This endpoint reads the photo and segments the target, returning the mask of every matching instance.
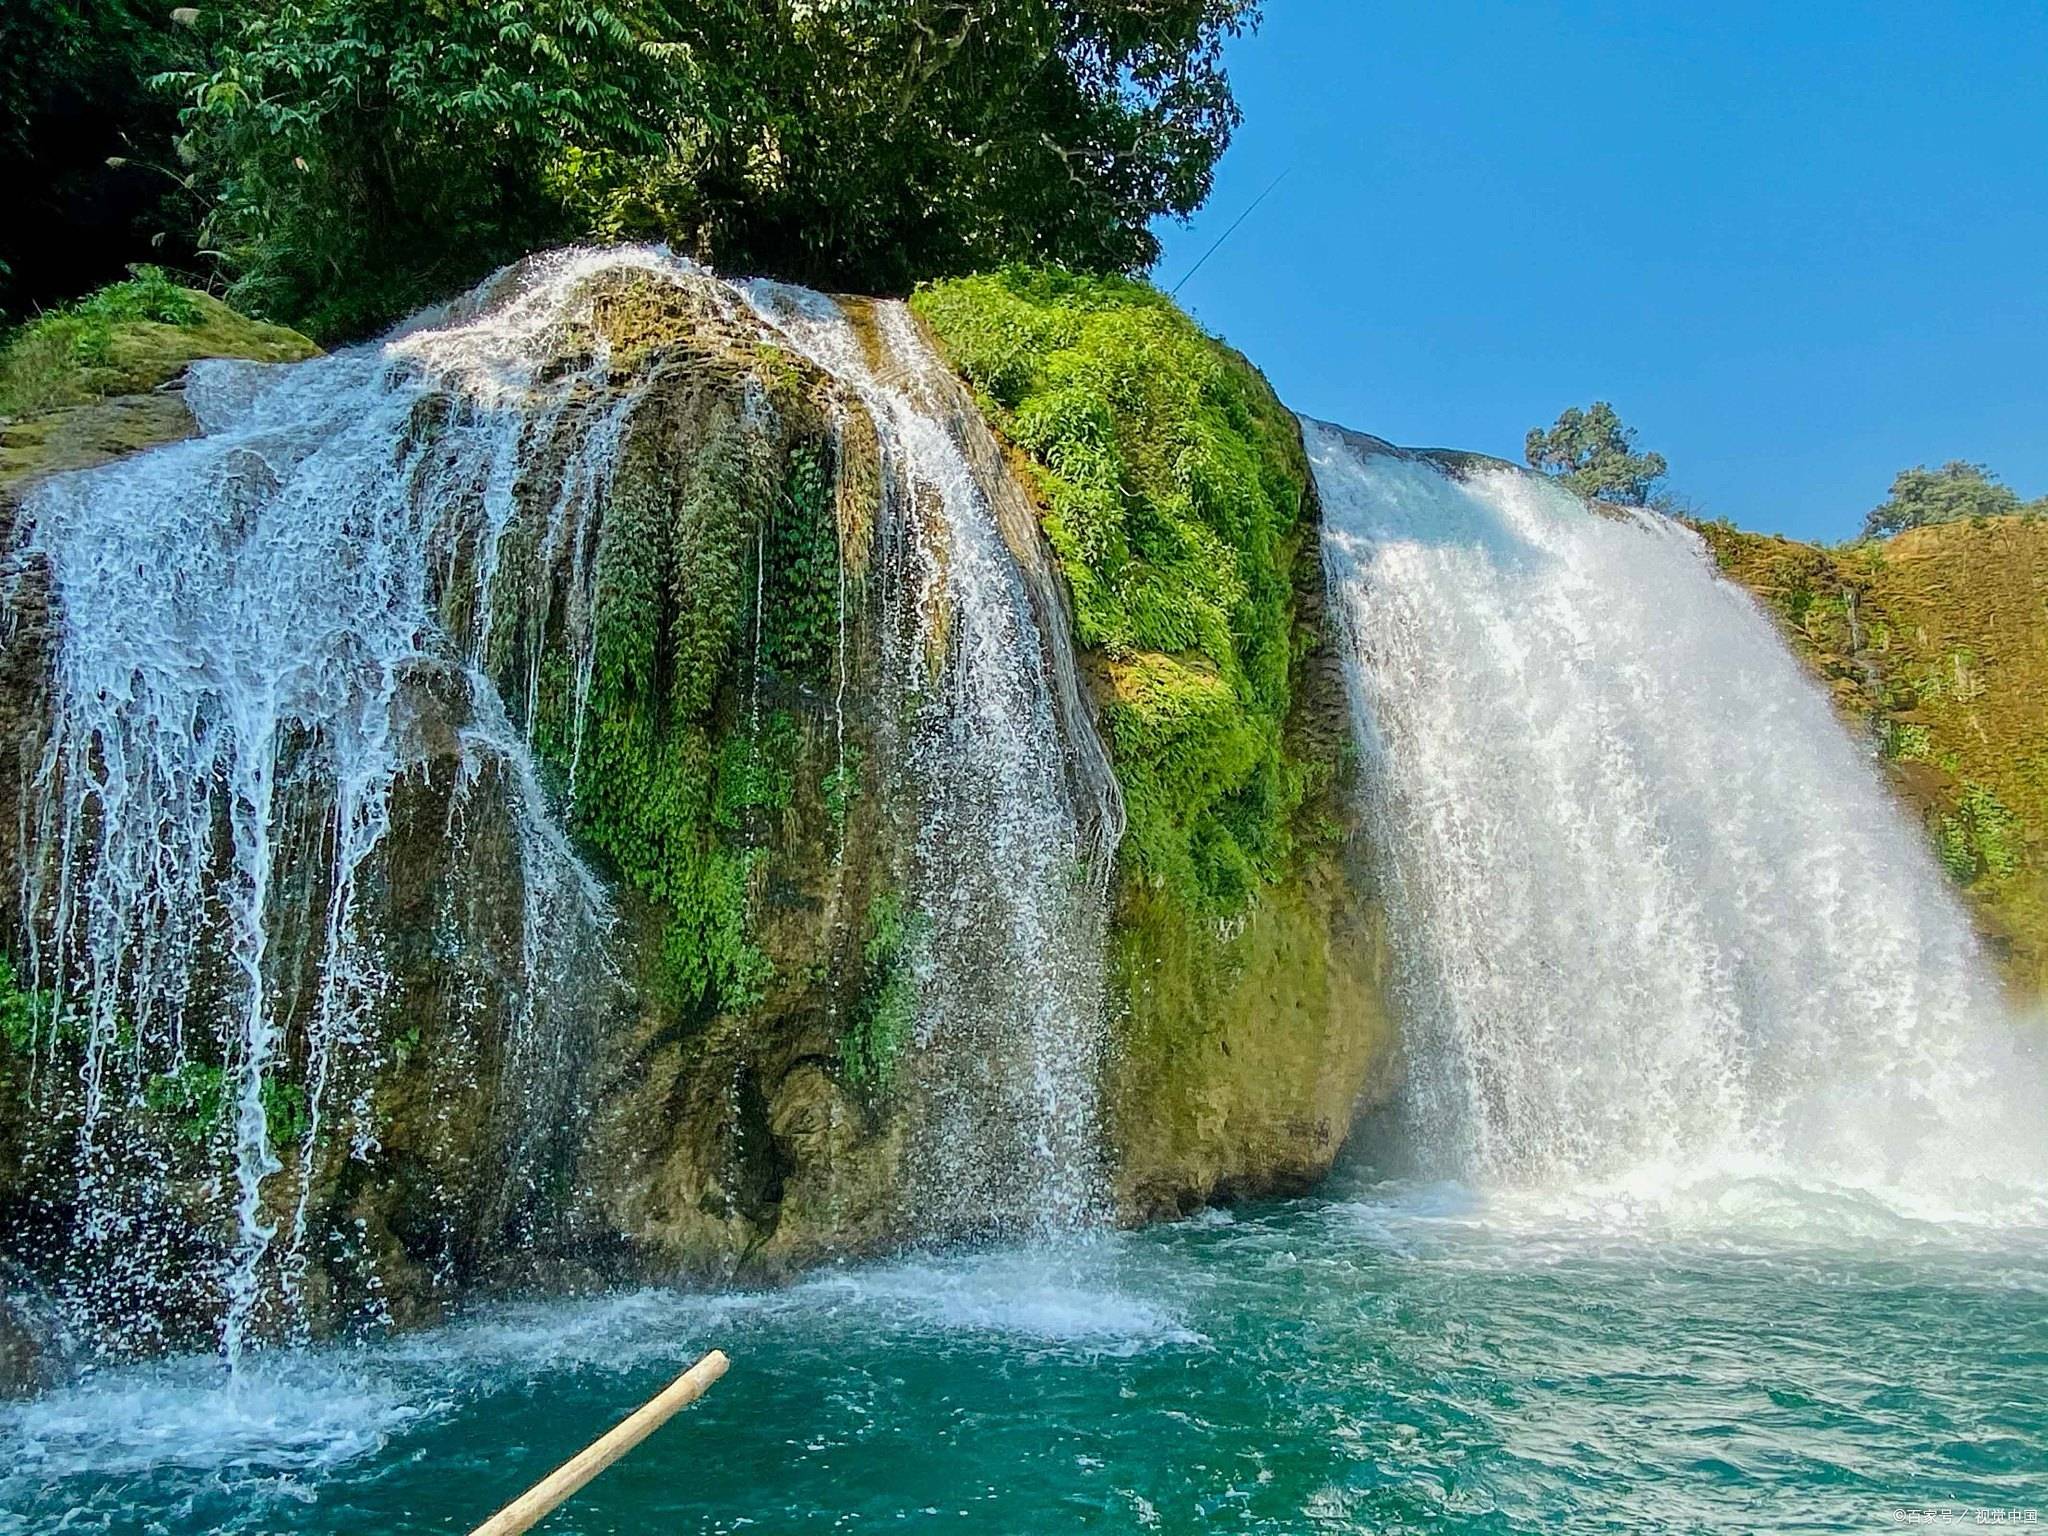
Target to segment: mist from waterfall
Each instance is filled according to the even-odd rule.
[[[1751,598],[1718,577],[1698,537],[1662,516],[1591,507],[1538,477],[1495,462],[1411,455],[1310,420],[1303,428],[1325,512],[1325,570],[1343,630],[1355,725],[1399,958],[1411,1132],[1438,1172],[1495,1187],[1657,1189],[1710,1177],[1758,1177],[1887,1191],[1926,1211],[2042,1208],[2047,1093],[2038,1049],[2010,1020],[1969,921],[1927,847],[1882,783],[1872,749],[1853,737]]]

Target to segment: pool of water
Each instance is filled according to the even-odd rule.
[[[2043,1520],[2048,1497],[2048,1223],[1930,1220],[1861,1195],[1728,1177],[1647,1203],[1619,1190],[1560,1199],[1483,1197],[1455,1186],[1356,1181],[1337,1194],[1066,1243],[928,1256],[826,1272],[778,1292],[724,1295],[653,1293],[496,1308],[431,1334],[259,1359],[233,1381],[210,1359],[120,1369],[0,1413],[0,1532],[462,1532],[630,1410],[708,1347],[724,1347],[734,1365],[710,1395],[593,1484],[543,1528],[552,1533],[883,1531],[1876,1531]]]

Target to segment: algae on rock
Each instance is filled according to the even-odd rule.
[[[2022,997],[2048,997],[2048,519],[2017,515],[1949,523],[1833,548],[1744,532],[1719,522],[1697,525],[1724,574],[1756,594],[1779,619],[1795,649],[1826,682],[1843,713],[1869,730],[1892,783],[1926,825],[1940,859],[1965,894],[2010,983]]]

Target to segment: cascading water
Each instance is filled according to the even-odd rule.
[[[1096,1088],[1103,1045],[1102,952],[1106,908],[1099,878],[1122,827],[1121,801],[1078,699],[1066,630],[1035,609],[1031,584],[998,523],[996,489],[975,473],[962,423],[946,402],[951,379],[900,302],[873,307],[873,356],[852,318],[825,296],[780,284],[754,283],[745,290],[761,316],[798,351],[847,385],[871,415],[884,459],[883,575],[902,595],[886,606],[907,616],[886,641],[886,712],[906,723],[894,775],[917,809],[911,883],[916,917],[919,1140],[913,1167],[920,1216],[929,1231],[1039,1231],[1083,1225],[1103,1214]]]
[[[1084,710],[1042,550],[1006,542],[1001,460],[901,304],[876,307],[874,362],[845,312],[805,289],[728,284],[661,250],[571,251],[521,264],[385,340],[288,369],[202,364],[186,390],[201,436],[109,467],[46,481],[22,507],[14,571],[46,588],[50,613],[48,729],[25,785],[21,900],[26,981],[68,1000],[36,1041],[47,1072],[77,1067],[75,1133],[55,1286],[79,1333],[117,1351],[189,1341],[209,1316],[231,1360],[252,1336],[304,1331],[303,1290],[336,1239],[308,1210],[348,1184],[335,1161],[377,1150],[381,1063],[417,1045],[388,951],[485,943],[492,956],[427,987],[496,1128],[475,1178],[504,1188],[447,1192],[479,1235],[515,1219],[578,1118],[579,1052],[620,985],[608,958],[609,900],[566,841],[560,799],[575,807],[612,538],[605,508],[659,368],[615,357],[599,290],[612,281],[650,283],[731,335],[784,344],[822,367],[871,418],[886,461],[876,563],[885,585],[884,734],[897,737],[887,789],[914,828],[903,878],[917,996],[907,1079],[917,1134],[912,1205],[932,1232],[1069,1228],[1098,1214],[1103,876],[1122,824],[1114,782]],[[394,826],[438,772],[445,865],[488,802],[515,853],[518,914],[508,922],[447,879],[440,933],[384,931],[394,888]],[[741,377],[740,427],[768,429],[768,392]],[[766,535],[748,556],[759,672]]]
[[[1706,1173],[1753,1173],[1903,1192],[1922,1208],[1976,1208],[2043,1187],[2042,1069],[2009,1026],[1969,924],[1922,841],[1890,800],[1872,763],[1748,597],[1717,578],[1697,537],[1669,519],[1589,507],[1542,479],[1502,464],[1412,455],[1313,421],[1303,425],[1325,512],[1325,570],[1346,632],[1350,688],[1401,960],[1412,1116],[1443,1171],[1492,1183],[1541,1187],[1610,1181],[1649,1187]]]
[[[179,1222],[164,1158],[137,1154],[136,1114],[184,1080],[225,1083],[234,1185],[232,1234],[214,1284],[226,1299],[221,1338],[231,1359],[246,1338],[279,1225],[291,1224],[285,1283],[303,1258],[309,1154],[326,1121],[339,1118],[360,1147],[374,1139],[364,1064],[388,975],[359,888],[391,831],[395,789],[430,759],[432,700],[451,700],[456,773],[449,832],[487,781],[509,801],[523,903],[503,1046],[505,1080],[524,1095],[559,1089],[574,1014],[602,999],[607,898],[569,848],[541,792],[530,741],[537,656],[517,657],[523,608],[547,594],[512,590],[568,565],[567,630],[587,650],[586,520],[600,503],[633,393],[599,388],[609,361],[600,344],[576,368],[552,368],[592,273],[666,258],[581,253],[533,264],[390,340],[284,370],[202,364],[187,393],[203,436],[124,463],[46,482],[23,508],[22,564],[45,570],[57,623],[49,737],[24,803],[35,806],[22,892],[35,980],[77,1000],[86,1034],[76,1162],[80,1221],[70,1265],[78,1290],[129,1294],[129,1323],[97,1315],[92,1330],[106,1341],[146,1345],[153,1318],[194,1293],[190,1266],[170,1262]],[[284,1169],[274,1071],[290,1029],[305,1038],[296,1210],[271,1181]],[[526,1100],[509,1117],[547,1128],[561,1106]],[[515,724],[492,674],[528,688]],[[503,558],[511,530],[524,517],[525,570]],[[568,443],[550,489],[547,454]],[[524,1172],[515,1133],[507,1177]]]

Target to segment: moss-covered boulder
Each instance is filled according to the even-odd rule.
[[[918,772],[902,745],[946,633],[905,653],[937,589],[907,577],[904,547],[932,489],[888,474],[859,368],[837,377],[774,344],[731,289],[675,263],[577,254],[510,270],[447,313],[491,322],[434,372],[432,330],[392,343],[374,389],[412,381],[387,449],[432,536],[434,643],[405,666],[392,717],[410,756],[349,900],[377,981],[341,1049],[315,1047],[330,885],[319,849],[334,810],[312,774],[282,828],[272,986],[283,1028],[261,1092],[282,1168],[263,1180],[263,1218],[275,1224],[252,1326],[271,1335],[430,1322],[472,1291],[780,1275],[827,1256],[865,1253],[935,1229],[921,1215],[919,1041]],[[1330,1165],[1360,1098],[1385,1086],[1392,1058],[1380,917],[1353,805],[1349,718],[1322,610],[1316,506],[1295,423],[1255,372],[1143,285],[1033,273],[937,287],[917,302],[1004,437],[991,433],[954,375],[931,367],[917,398],[962,453],[1029,594],[1081,833],[1073,878],[1094,900],[1120,788],[1130,822],[1114,874],[1107,953],[1115,1037],[1101,1090],[1121,1214],[1142,1220],[1224,1197],[1300,1189]],[[102,1274],[136,1331],[102,1339],[135,1350],[206,1344],[216,1316],[150,1302],[164,1276],[213,1284],[235,1260],[232,1028],[158,1061],[145,1045],[115,1088],[132,1118],[137,1237]],[[81,1121],[64,1091],[38,1102],[0,1055],[0,1246],[78,1280],[77,1189],[66,1183]],[[48,718],[55,623],[45,568],[9,586],[11,642],[0,655],[0,750],[27,766]],[[191,431],[173,390],[53,410],[10,427],[40,430],[35,469],[72,467]],[[535,1016],[534,808],[602,883],[613,923],[580,930]],[[27,770],[0,781],[0,864],[48,856],[18,847]],[[55,1084],[76,1083],[80,1039],[30,1032]],[[876,360],[901,367],[869,305],[843,306]],[[195,968],[194,1019],[230,995],[211,960]],[[21,933],[23,881],[0,881],[0,920]]]
[[[263,1219],[275,1225],[253,1327],[271,1335],[429,1322],[473,1290],[772,1273],[900,1238],[900,1115],[881,1088],[875,1026],[899,958],[885,941],[900,826],[876,779],[870,712],[878,594],[866,569],[882,489],[867,417],[814,368],[770,346],[714,283],[601,273],[569,305],[532,387],[548,399],[519,432],[519,466],[489,588],[473,580],[474,543],[456,539],[435,582],[448,634],[489,636],[478,662],[528,730],[544,791],[617,908],[617,927],[557,977],[538,1031],[520,978],[532,971],[531,796],[511,762],[474,751],[478,702],[457,656],[421,662],[402,679],[393,719],[417,758],[392,788],[388,830],[355,878],[354,921],[378,953],[376,994],[360,1039],[316,1062],[311,1035],[329,890],[317,852],[332,808],[315,793],[292,805],[276,899],[279,1044],[264,1108],[283,1168],[265,1181]],[[44,1024],[0,1047],[0,1248],[106,1301],[93,1335],[113,1350],[206,1345],[219,1321],[203,1300],[234,1254],[231,1068],[201,1030],[174,1069],[114,1083],[137,1148],[135,1229],[108,1265],[76,1241],[79,1038]],[[0,650],[1,856],[0,921],[20,935],[22,796],[49,719],[55,626],[47,571],[30,562],[9,587],[8,644]],[[399,462],[432,465],[474,439],[474,403],[431,389],[414,403]],[[173,391],[154,429],[90,454],[35,460],[13,479],[5,508],[45,469],[73,468],[192,432]],[[171,1290],[193,1276],[193,1304],[169,1310],[122,1285]],[[212,961],[195,974],[194,1017],[219,1007]],[[31,417],[77,423],[136,396]],[[603,493],[587,497],[591,442],[605,447]],[[324,1110],[317,1137],[307,1122],[317,1076]],[[460,496],[459,476],[418,482]]]
[[[1717,522],[1699,528],[1724,573],[1756,594],[1781,622],[1794,648],[1828,684],[1844,714],[1870,732],[1895,788],[1924,823],[1944,866],[1965,894],[2016,992],[2033,997],[2048,995],[2048,519],[2013,515],[1908,530],[1889,539],[1829,547],[1744,532]]]
[[[1296,421],[1246,360],[1202,332],[1160,292],[1140,282],[1022,269],[930,285],[912,303],[1020,457],[1072,598],[1076,636],[1128,811],[1110,939],[1117,1036],[1107,1097],[1122,1208],[1133,1218],[1158,1215],[1224,1196],[1299,1189],[1328,1169],[1360,1100],[1389,1086],[1393,1046],[1380,921],[1352,799],[1352,747],[1343,689],[1323,611],[1318,508]]]
[[[319,352],[311,341],[288,328],[249,319],[206,293],[177,286],[151,270],[17,328],[0,345],[0,492],[43,474],[89,466],[189,435],[195,428],[174,386],[193,361],[224,358],[269,363],[299,361]]]

